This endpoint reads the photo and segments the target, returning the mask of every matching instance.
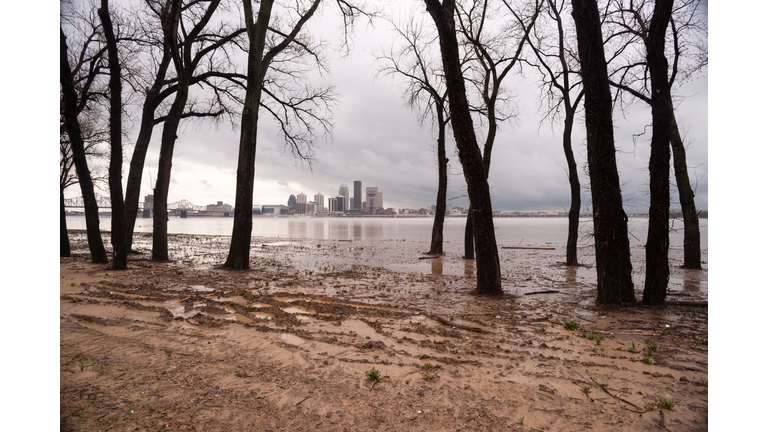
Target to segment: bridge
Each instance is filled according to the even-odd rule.
[[[187,200],[183,199],[173,203],[168,203],[167,210],[203,211],[207,210],[207,206],[199,206],[192,203]],[[83,197],[76,197],[63,200],[65,207],[76,208],[84,208]],[[100,209],[111,209],[111,204],[110,197],[97,194],[96,193],[97,205]],[[138,205],[139,210],[143,210],[144,206],[144,202],[139,202]]]

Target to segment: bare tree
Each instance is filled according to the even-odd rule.
[[[236,197],[232,239],[228,256],[223,267],[236,270],[248,269],[252,228],[252,211],[256,148],[259,116],[262,109],[278,124],[285,143],[295,158],[310,164],[314,158],[312,145],[319,137],[318,129],[324,134],[330,133],[331,123],[327,116],[335,101],[335,95],[332,88],[326,87],[315,88],[308,86],[299,89],[295,84],[302,82],[310,70],[325,71],[320,49],[303,30],[304,26],[315,14],[322,0],[295,3],[291,6],[281,6],[282,10],[273,10],[274,0],[262,0],[256,12],[250,0],[243,0],[246,29],[248,37],[248,68],[245,98],[243,105],[237,174]],[[345,21],[344,32],[361,10],[357,7],[344,1],[336,0]]]
[[[581,204],[581,188],[572,143],[572,134],[575,117],[584,94],[579,73],[578,54],[570,44],[569,27],[563,18],[567,12],[566,8],[567,0],[547,0],[544,16],[549,19],[538,19],[532,32],[526,37],[537,58],[536,66],[542,77],[541,89],[546,106],[545,118],[549,118],[553,123],[562,110],[563,126],[562,139],[570,188],[571,202],[568,214],[569,221],[566,254],[566,266],[578,266],[577,250],[579,219]]]
[[[183,118],[216,115],[222,113],[205,110],[201,112],[195,110],[194,99],[190,98],[190,87],[201,64],[218,69],[220,65],[215,58],[218,53],[224,50],[225,46],[244,32],[244,29],[232,29],[224,22],[212,23],[212,19],[220,4],[220,0],[199,1],[191,0],[187,2],[175,1],[170,5],[169,16],[179,16],[172,21],[180,23],[176,28],[163,28],[164,42],[170,46],[171,57],[176,75],[176,85],[173,102],[164,118],[157,178],[154,190],[153,239],[152,259],[156,261],[168,261],[167,228],[168,216],[167,205],[172,166],[172,159],[180,123]],[[210,22],[214,28],[209,29]]]
[[[597,276],[597,304],[610,305],[635,302],[627,225],[627,217],[623,209],[619,177],[616,163],[612,115],[612,100],[601,31],[601,21],[596,0],[572,0],[572,13],[576,26],[578,47],[584,91],[585,115],[587,134],[588,165],[592,197]]]
[[[386,75],[396,75],[404,78],[406,83],[403,95],[407,105],[418,114],[421,124],[430,117],[433,127],[437,128],[438,189],[429,254],[443,255],[443,229],[446,210],[446,201],[448,177],[448,160],[445,147],[446,129],[450,121],[447,111],[447,93],[441,67],[429,54],[428,47],[435,42],[436,36],[427,34],[424,28],[411,17],[404,29],[393,24],[396,32],[403,44],[395,51],[393,47],[388,54],[379,55],[378,60],[382,65],[378,73]]]
[[[636,100],[643,101],[653,108],[654,100],[650,55],[647,44],[650,37],[651,22],[655,3],[641,0],[634,1],[614,0],[608,6],[606,21],[610,35],[607,39],[613,49],[611,84],[620,90],[616,96],[622,103],[627,102],[623,95],[630,95],[629,104]],[[706,14],[701,12],[702,5],[700,0],[685,0],[674,3],[665,35],[664,51],[658,55],[665,57],[667,82],[671,92],[677,83],[683,82],[707,66],[708,62]],[[663,115],[670,119],[669,139],[671,144],[678,195],[683,212],[684,228],[684,256],[683,269],[701,269],[701,255],[699,221],[687,166],[685,149],[673,108]]]
[[[469,57],[468,79],[480,97],[480,103],[472,108],[487,125],[485,140],[483,146],[483,163],[486,179],[490,173],[492,151],[500,123],[510,119],[512,115],[509,96],[505,94],[502,84],[513,69],[527,61],[521,57],[526,41],[541,10],[542,0],[535,0],[531,5],[523,4],[519,11],[514,8],[505,0],[504,5],[516,19],[507,21],[503,27],[498,28],[498,17],[503,15],[500,10],[494,9],[488,0],[473,0],[467,9],[458,4],[458,20]],[[474,213],[470,204],[465,231],[465,259],[474,259],[473,234]]]
[[[114,253],[113,270],[123,270],[127,268],[127,245],[124,204],[122,186],[122,109],[122,85],[121,68],[118,53],[117,39],[110,14],[108,0],[101,0],[101,6],[98,10],[98,14],[101,20],[108,56],[109,76],[109,111],[110,147],[109,185],[112,215],[111,220],[111,239]]]
[[[449,96],[449,107],[452,127],[467,184],[471,207],[474,214],[473,234],[475,241],[477,276],[477,292],[481,294],[502,295],[499,258],[494,231],[490,193],[481,152],[476,138],[463,75],[455,22],[456,5],[454,0],[425,0],[426,7],[436,26],[438,32],[444,73]]]
[[[108,261],[100,233],[99,224],[98,208],[85,154],[85,147],[78,119],[78,98],[70,65],[67,44],[63,29],[60,26],[60,76],[62,113],[64,128],[67,133],[72,151],[72,158],[77,174],[83,197],[88,241],[92,263],[107,263]]]
[[[64,194],[67,188],[78,183],[70,140],[65,128],[62,111],[60,126],[60,246],[60,257],[66,257],[71,256],[70,244],[67,232],[65,202]],[[78,117],[82,137],[84,144],[84,151],[91,176],[94,185],[102,181],[101,167],[97,161],[107,156],[98,143],[108,140],[106,132],[100,128],[101,124],[92,120],[88,115],[100,114],[100,110],[84,110]]]

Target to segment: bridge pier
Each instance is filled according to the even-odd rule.
[[[142,218],[150,218],[152,217],[150,209],[143,209],[142,214]]]
[[[180,210],[180,218],[187,218],[187,210]]]

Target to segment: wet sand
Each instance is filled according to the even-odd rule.
[[[707,430],[708,418],[708,307],[695,306],[595,308],[594,249],[580,248],[581,268],[563,266],[565,251],[554,245],[528,245],[529,249],[500,249],[505,297],[493,298],[474,295],[474,262],[461,259],[461,245],[446,244],[444,257],[426,257],[427,242],[392,239],[380,242],[254,239],[249,271],[233,272],[217,268],[227,255],[228,237],[171,235],[171,263],[149,262],[151,237],[138,235],[127,271],[113,272],[106,266],[89,264],[84,233],[72,234],[74,257],[60,260],[60,397],[62,430],[391,430],[493,430]],[[694,304],[708,301],[707,271],[681,270],[682,250],[671,250],[670,300]],[[644,248],[632,248],[636,298],[642,297]],[[381,381],[371,381],[365,373],[377,369]],[[579,323],[577,330],[564,327],[565,320]],[[664,400],[675,403],[669,410],[662,406]]]

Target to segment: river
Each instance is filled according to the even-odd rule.
[[[387,240],[430,241],[433,218],[351,218],[329,217],[282,217],[254,216],[252,236],[257,237],[289,239],[346,240]],[[542,217],[494,218],[498,246],[539,245],[566,246],[568,218],[560,217],[546,218]],[[174,234],[189,234],[227,236],[232,234],[233,218],[213,217],[192,217],[188,218],[170,217],[168,224],[168,232]],[[448,217],[444,226],[444,241],[451,243],[462,243],[466,218]],[[632,246],[643,245],[647,236],[648,218],[629,218],[630,241]],[[681,220],[673,220],[670,241],[670,248],[683,248],[683,225]],[[580,246],[591,244],[592,218],[581,218],[580,223]],[[67,229],[86,229],[85,218],[81,215],[67,216]],[[708,219],[700,219],[701,249],[708,249]],[[152,219],[138,218],[134,232],[152,232]],[[101,217],[100,230],[109,230],[111,221],[109,217]]]

